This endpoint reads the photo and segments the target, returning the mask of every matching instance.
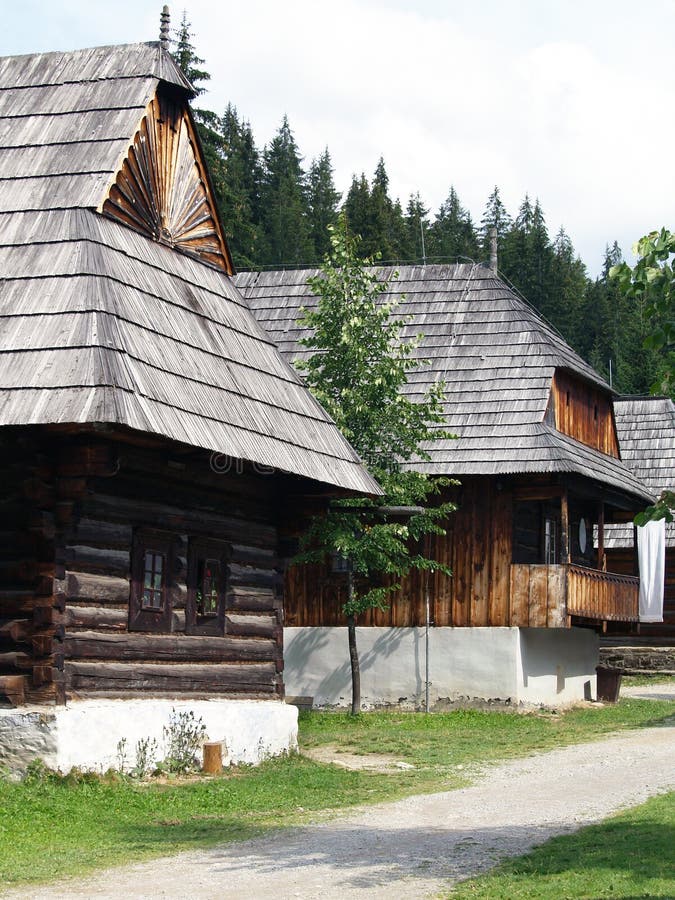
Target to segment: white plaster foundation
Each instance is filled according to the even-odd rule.
[[[458,628],[434,627],[429,630],[429,689],[430,709],[457,700],[501,701],[513,704],[560,706],[596,696],[596,673],[599,642],[596,633],[585,629],[542,629],[507,627]],[[366,708],[392,705],[421,709],[425,699],[425,628],[357,627],[357,644],[360,660],[362,705]],[[311,696],[315,707],[342,707],[351,704],[351,680],[346,627],[286,627],[284,631],[285,680],[287,696]]]
[[[0,766],[15,772],[22,772],[31,760],[39,758],[49,767],[65,773],[74,767],[99,771],[120,767],[119,742],[125,738],[126,768],[135,766],[137,742],[149,738],[157,741],[161,760],[164,743],[163,729],[169,723],[172,712],[192,711],[206,726],[207,741],[224,741],[223,761],[225,765],[243,763],[256,764],[267,758],[297,749],[297,708],[278,701],[137,699],[133,700],[86,700],[73,702],[65,707],[0,710]]]

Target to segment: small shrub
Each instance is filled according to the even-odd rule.
[[[174,707],[171,712],[168,726],[164,727],[163,732],[166,745],[165,767],[169,772],[183,774],[199,768],[200,763],[198,754],[206,736],[206,728],[201,718],[197,718],[192,710],[177,712]]]
[[[116,764],[115,768],[120,772],[123,773],[128,769],[127,750],[127,740],[124,736],[118,742],[116,746]]]
[[[23,780],[28,783],[40,783],[57,778],[59,773],[47,766],[41,758],[35,758],[28,764]]]
[[[155,768],[158,746],[157,741],[153,738],[146,737],[141,739],[137,742],[135,750],[136,754],[136,758],[135,765],[131,771],[133,777],[143,778]]]

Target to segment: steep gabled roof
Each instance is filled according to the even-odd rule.
[[[92,48],[68,53],[55,52],[0,58],[0,208],[4,212],[52,208],[97,208],[121,161],[160,82],[191,96],[193,90],[169,54],[155,43]]]
[[[350,489],[371,492],[379,490],[352,450],[256,321],[228,275],[225,256],[217,259],[213,226],[215,218],[197,141],[184,116],[190,87],[169,55],[156,44],[135,45],[0,59],[0,425],[107,423],[131,428]],[[155,105],[167,98],[186,137],[168,149],[170,192],[160,197],[160,188],[139,176],[143,154],[159,152],[152,142],[174,140],[142,123],[167,108]],[[127,226],[118,210],[104,206],[111,197],[121,209],[149,189],[158,192],[149,197],[145,213]],[[177,216],[189,239],[182,245],[176,235],[152,233],[181,203],[197,217]],[[110,193],[122,177],[130,187],[129,201]],[[207,234],[208,254],[186,244]],[[154,224],[149,212],[160,209]]]
[[[383,281],[398,272],[382,299],[396,304],[396,313],[409,318],[404,337],[422,336],[416,355],[422,365],[411,377],[406,390],[411,397],[419,396],[435,381],[444,380],[446,427],[459,436],[457,440],[439,439],[427,447],[431,459],[415,466],[428,473],[462,476],[560,472],[580,474],[642,498],[649,498],[643,484],[617,459],[598,452],[558,432],[545,421],[554,370],[568,370],[609,394],[610,388],[539,315],[486,266],[469,263],[449,265],[382,267],[376,270]],[[297,343],[305,333],[298,323],[301,307],[312,308],[316,301],[306,282],[319,270],[304,270],[240,273],[235,280],[262,326],[267,330],[287,357],[296,358],[310,352]]]
[[[656,496],[664,490],[675,490],[675,406],[669,397],[621,397],[614,402],[617,431],[623,461],[649,488]],[[633,526],[608,525],[606,544],[609,548],[633,547]],[[675,523],[666,523],[666,546],[675,547]]]

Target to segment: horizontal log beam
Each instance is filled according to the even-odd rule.
[[[278,631],[281,627],[276,616],[264,615],[250,615],[231,613],[227,613],[225,619],[225,628],[227,633],[234,635],[247,635],[274,638],[276,639]]]
[[[252,565],[262,569],[273,570],[280,564],[276,554],[273,550],[267,550],[237,543],[231,543],[231,558],[232,562],[242,565]]]
[[[242,566],[232,562],[228,567],[228,582],[233,586],[242,586],[272,588],[280,586],[283,580],[280,574],[271,569],[261,569],[250,566]]]
[[[278,604],[274,589],[258,587],[250,587],[241,585],[228,590],[226,597],[226,609],[255,612],[270,612],[276,610]]]
[[[72,539],[74,543],[82,545],[106,547],[111,548],[124,549],[131,546],[133,537],[133,528],[127,524],[93,519],[84,517],[79,520],[74,527],[72,534]]]
[[[83,599],[120,604],[127,603],[129,599],[130,589],[129,579],[113,576],[87,573],[73,572],[68,571],[61,589],[68,599]]]
[[[175,696],[188,694],[275,693],[281,681],[273,663],[195,665],[191,664],[162,665],[158,664],[83,662],[66,661],[65,668],[67,689],[76,692],[128,692],[137,691],[154,693],[160,691],[173,692]]]
[[[28,671],[32,669],[33,661],[31,656],[27,653],[14,651],[0,653],[0,669],[14,671]]]
[[[236,539],[254,546],[270,547],[276,544],[276,529],[272,526],[255,522],[249,519],[226,516],[198,509],[188,509],[178,506],[172,506],[162,502],[151,502],[140,499],[132,493],[128,498],[124,498],[97,493],[87,500],[85,514],[92,518],[98,518],[147,526],[147,522],[152,522],[155,528],[180,533],[187,533],[227,540]]]
[[[32,624],[29,619],[22,618],[20,619],[4,619],[0,620],[0,638],[18,643],[25,643],[31,640]]]
[[[102,606],[77,606],[67,605],[62,622],[67,629],[80,628],[111,631],[126,631],[128,624],[128,608],[119,609]]]
[[[67,659],[93,659],[125,661],[143,660],[148,661],[213,662],[240,662],[273,661],[280,655],[280,649],[274,640],[262,638],[195,636],[168,634],[127,633],[121,634],[87,632],[67,632],[64,641],[64,653]]]
[[[74,545],[66,547],[63,556],[63,560],[68,570],[75,570],[88,573],[94,572],[119,577],[129,577],[130,567],[130,550],[91,547],[86,545]]]
[[[29,589],[22,590],[17,589],[13,590],[6,590],[0,591],[0,615],[4,619],[17,618],[21,618],[32,613],[35,597],[34,591]]]
[[[26,680],[25,676],[19,675],[0,676],[0,697],[5,699],[14,706],[22,706],[25,702],[25,696]]]

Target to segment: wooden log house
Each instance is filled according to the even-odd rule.
[[[421,364],[405,389],[413,398],[438,379],[445,383],[445,425],[458,439],[433,441],[427,448],[431,459],[413,464],[427,474],[458,478],[461,484],[449,494],[458,502],[458,511],[447,524],[448,536],[431,540],[426,553],[451,566],[454,576],[414,574],[403,583],[387,610],[368,613],[361,622],[364,627],[415,628],[430,624],[438,628],[501,628],[565,630],[578,626],[604,630],[638,621],[638,577],[608,566],[603,541],[605,522],[628,522],[653,496],[643,482],[623,464],[618,444],[611,389],[516,292],[484,264],[381,267],[377,275],[391,282],[382,300],[395,304],[396,313],[407,320],[406,337],[422,336],[416,352]],[[236,280],[254,313],[289,360],[310,352],[298,343],[304,333],[298,323],[300,308],[316,304],[306,282],[317,270],[239,273]],[[289,571],[286,596],[286,625],[301,628],[334,627],[346,624],[341,612],[346,585],[326,567],[303,567]],[[594,546],[594,531],[600,535],[599,546]]]
[[[194,92],[161,42],[0,58],[0,511],[0,702],[51,705],[84,698],[171,697],[283,698],[283,599],[278,524],[295,505],[349,492],[379,492],[353,451],[253,317],[234,284],[232,264],[188,103]]]

